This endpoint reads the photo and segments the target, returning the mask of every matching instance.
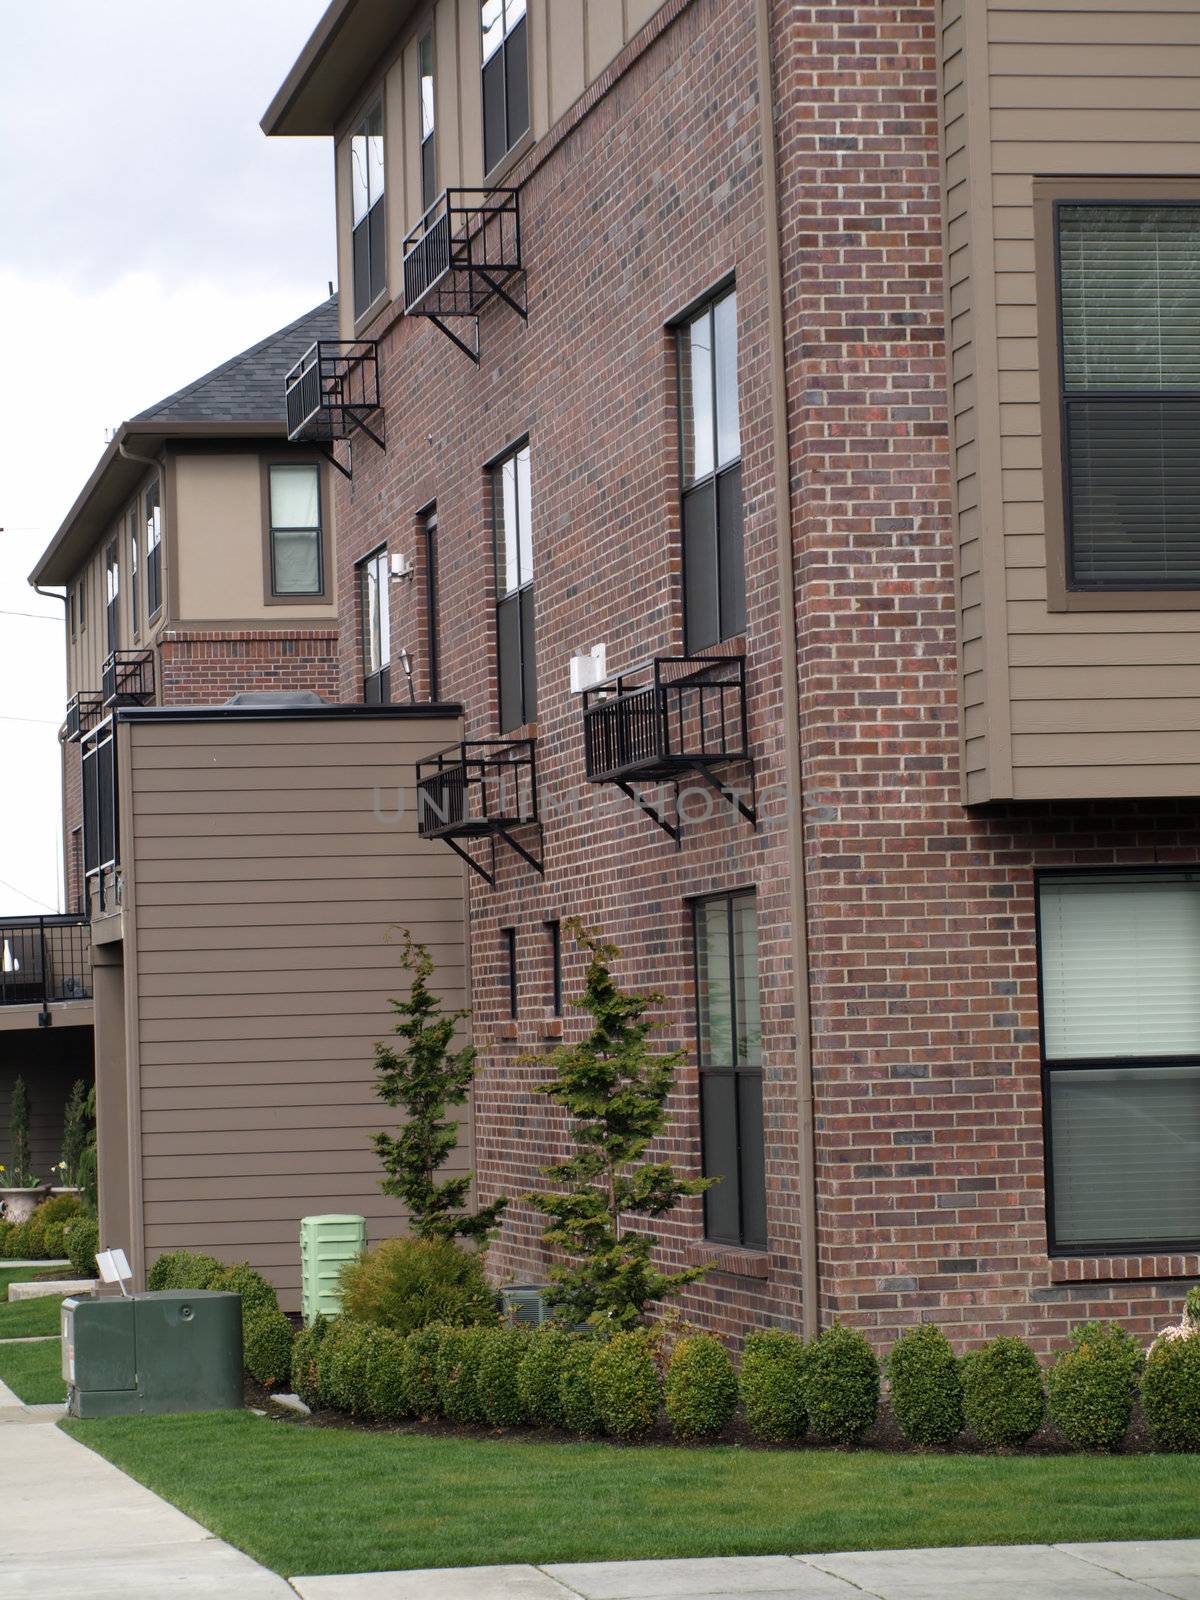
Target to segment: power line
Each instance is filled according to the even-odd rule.
[[[56,908],[50,906],[37,896],[30,894],[5,880],[0,877],[0,886],[9,890],[14,894],[30,900],[52,914],[57,914]]]
[[[7,714],[0,714],[0,720],[34,725],[49,726],[60,726],[60,719],[47,719],[23,717]]]
[[[62,618],[44,613],[32,613],[21,611],[0,609],[0,615],[5,616],[47,621],[62,626]]]

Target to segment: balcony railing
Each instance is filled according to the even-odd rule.
[[[24,918],[0,918],[0,1006],[35,1005],[85,1000],[92,997],[91,942],[87,918],[82,915],[50,915]]]
[[[474,362],[479,363],[478,318],[485,305],[498,297],[525,319],[526,305],[511,292],[523,279],[519,198],[516,189],[476,190],[445,189],[404,242],[403,272],[406,315],[428,316]],[[474,345],[459,337],[444,319],[470,319],[474,324]]]
[[[679,843],[679,822],[669,823],[658,808],[650,806],[632,785],[671,782],[676,786],[677,818],[679,783],[689,773],[696,774],[755,826],[757,821],[753,768],[748,739],[745,661],[739,656],[662,657],[583,693],[583,710],[586,776],[593,783],[612,782],[628,794]],[[744,790],[718,780],[713,770],[735,762],[748,768],[749,784]]]
[[[111,652],[102,664],[102,685],[100,698],[103,709],[123,705],[141,705],[152,701],[155,693],[153,652],[149,649],[141,650],[119,650]]]
[[[109,717],[81,739],[81,766],[83,809],[83,855],[84,877],[90,899],[94,893],[95,910],[102,914],[111,909],[116,896],[116,878],[120,856],[116,743],[113,718]]]
[[[285,376],[285,406],[289,440],[325,444],[348,439],[357,431],[366,434],[380,449],[384,448],[382,436],[365,420],[380,411],[377,344],[374,340],[341,341],[317,340]]]
[[[495,840],[498,836],[540,873],[543,864],[513,836],[515,830],[533,826],[539,831],[535,746],[532,740],[487,739],[457,743],[416,763],[417,826],[420,837],[447,842],[485,881],[495,884]],[[487,838],[492,841],[492,866],[490,872],[457,841]]]
[[[65,720],[67,742],[78,742],[81,737],[98,723],[103,713],[103,698],[100,693],[93,691],[80,691],[68,702]]]

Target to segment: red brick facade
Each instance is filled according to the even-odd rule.
[[[518,170],[530,320],[499,307],[484,314],[478,371],[429,324],[392,315],[378,326],[387,452],[357,446],[352,483],[338,482],[342,697],[359,698],[362,674],[356,563],[382,543],[416,561],[416,581],[392,586],[393,699],[408,694],[395,654],[409,649],[418,698],[429,692],[424,565],[417,514],[437,501],[440,696],[463,704],[468,736],[496,735],[495,585],[485,464],[525,435],[531,445],[539,705],[536,730],[545,878],[499,846],[497,887],[470,880],[474,1024],[482,1061],[475,1115],[481,1197],[523,1194],[562,1148],[559,1117],[533,1089],[543,1070],[523,1058],[550,1037],[547,919],[578,914],[623,946],[622,978],[667,994],[665,1041],[695,1045],[690,897],[751,886],[758,903],[770,1251],[762,1255],[706,1247],[697,1202],[660,1228],[668,1265],[711,1258],[720,1267],[683,1298],[687,1314],[733,1334],[759,1323],[800,1324],[802,1200],[787,807],[801,803],[787,782],[770,376],[769,285],[753,0],[694,0],[669,6]],[[1033,892],[1037,867],[1198,860],[1196,808],[1042,806],[972,816],[961,807],[955,594],[944,328],[934,4],[806,5],[777,0],[772,13],[797,622],[821,1321],[838,1316],[883,1341],[919,1318],[939,1320],[959,1346],[1003,1330],[1025,1334],[1043,1351],[1086,1315],[1119,1316],[1140,1333],[1167,1319],[1200,1260],[1051,1260],[1047,1254]],[[737,284],[750,732],[763,804],[757,831],[696,790],[680,850],[620,793],[586,785],[579,702],[568,692],[569,655],[603,640],[614,672],[682,646],[678,428],[671,318],[731,273]],[[517,1199],[489,1261],[498,1278],[539,1279],[545,1271],[538,1219]],[[695,1068],[679,1082],[669,1153],[699,1170]],[[509,1023],[503,929],[517,929],[520,1005]],[[566,991],[578,985],[580,960],[568,952]]]

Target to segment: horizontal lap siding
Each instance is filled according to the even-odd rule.
[[[374,1095],[373,1045],[391,1030],[390,997],[401,990],[397,940],[406,925],[432,949],[439,988],[456,1007],[466,991],[461,867],[450,851],[417,839],[412,799],[412,763],[456,737],[454,722],[418,721],[134,724],[131,729],[132,867],[138,1008],[134,1026],[138,1052],[143,1214],[147,1262],[167,1248],[207,1249],[226,1259],[248,1259],[271,1277],[289,1309],[298,1304],[298,1233],[301,1216],[326,1210],[362,1213],[374,1240],[403,1230],[399,1204],[381,1195],[372,1135],[396,1120]],[[446,1171],[470,1170],[470,1129],[464,1113],[461,1143]]]

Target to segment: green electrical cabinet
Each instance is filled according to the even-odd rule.
[[[310,1326],[320,1315],[333,1316],[341,1311],[339,1276],[343,1266],[366,1249],[366,1224],[363,1216],[328,1214],[302,1218],[300,1226],[300,1244],[302,1291],[302,1313],[305,1324]]]
[[[62,1305],[62,1375],[68,1386],[68,1410],[80,1418],[189,1412],[240,1408],[243,1403],[243,1374],[241,1296],[233,1292],[170,1290],[109,1299],[65,1299]]]

